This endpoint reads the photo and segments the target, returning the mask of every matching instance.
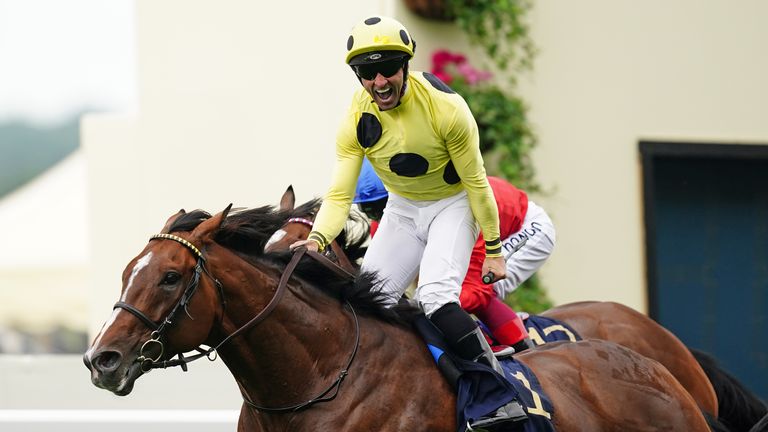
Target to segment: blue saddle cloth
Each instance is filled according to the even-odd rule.
[[[457,400],[457,419],[459,432],[467,431],[467,423],[495,411],[498,407],[516,398],[523,407],[528,415],[528,420],[516,427],[515,431],[534,432],[555,432],[552,422],[554,408],[549,398],[544,392],[538,380],[531,370],[512,356],[501,361],[507,380],[502,383],[500,377],[484,365],[472,362],[463,363],[460,367],[464,372],[459,380],[459,384]]]
[[[526,366],[512,357],[500,361],[508,380],[512,382],[517,392],[519,398],[518,400],[524,408],[528,415],[528,420],[523,425],[522,431],[529,432],[554,432],[555,430],[551,420],[554,413],[554,408],[550,399],[544,392],[535,374]]]
[[[515,428],[527,432],[543,432],[554,431],[551,421],[553,407],[550,400],[544,393],[537,378],[527,367],[513,358],[504,359],[502,363],[506,377],[501,376],[484,364],[463,359],[451,353],[446,347],[442,335],[423,314],[414,317],[414,326],[425,341],[436,363],[440,365],[444,357],[450,359],[450,363],[455,366],[457,395],[456,410],[458,432],[465,432],[469,423],[484,416],[494,413],[497,409],[517,398],[528,414],[529,420],[523,423],[522,428]],[[554,325],[555,320],[551,320],[540,330],[543,334],[548,325]]]
[[[465,432],[467,423],[486,415],[515,398],[519,401],[528,414],[529,419],[516,430],[527,432],[546,432],[555,430],[551,421],[554,410],[550,400],[543,391],[538,380],[529,368],[512,357],[505,358],[501,362],[506,374],[507,382],[500,380],[498,375],[484,365],[472,362],[466,362],[454,357],[457,367],[463,371],[458,383],[457,416],[459,432]],[[566,323],[543,316],[526,314],[523,318],[525,326],[535,344],[540,345],[549,342],[582,340],[581,336]]]
[[[570,341],[574,342],[582,339],[580,335],[572,328],[568,325],[561,321],[546,317],[537,315],[528,315],[527,317],[523,317],[523,321],[531,339],[536,345],[542,345],[547,342],[564,341]]]

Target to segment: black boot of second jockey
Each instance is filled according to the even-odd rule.
[[[530,337],[525,337],[525,338],[516,343],[512,345],[512,348],[514,348],[515,353],[518,353],[535,347],[535,345],[531,339]]]
[[[496,359],[481,330],[468,314],[462,310],[457,303],[449,303],[436,311],[430,318],[437,328],[441,330],[455,353],[465,359],[481,362],[491,367],[498,373],[504,376],[503,369]],[[527,416],[518,401],[513,401],[469,425],[471,430],[480,429],[490,431],[495,431],[509,426],[510,424],[526,420]]]

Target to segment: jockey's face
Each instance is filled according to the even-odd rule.
[[[366,90],[372,97],[381,112],[387,110],[394,108],[398,105],[403,93],[404,81],[404,72],[402,66],[392,76],[386,77],[379,72],[371,79],[366,79],[361,76],[360,79],[362,84]]]

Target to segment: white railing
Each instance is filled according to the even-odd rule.
[[[123,398],[91,385],[89,373],[78,355],[33,355],[28,356],[0,355],[0,431],[7,432],[76,431],[81,432],[102,431],[106,428],[112,432],[133,431],[138,427],[144,432],[166,432],[170,430],[225,432],[234,432],[242,401],[234,379],[221,361],[211,362],[201,360],[189,365],[189,372],[183,372],[178,368],[153,371],[137,381],[133,392]]]

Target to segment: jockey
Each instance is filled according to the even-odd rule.
[[[376,272],[381,281],[381,292],[395,305],[411,281],[419,277],[415,297],[427,317],[443,334],[455,353],[464,359],[485,363],[503,376],[503,372],[479,327],[460,306],[461,283],[466,274],[472,249],[478,235],[478,224],[484,235],[486,253],[481,274],[492,273],[495,280],[505,279],[506,273],[499,231],[498,211],[486,175],[480,151],[477,125],[465,101],[433,74],[409,70],[409,61],[414,53],[415,43],[405,27],[393,18],[371,17],[354,26],[346,44],[346,61],[363,87],[354,94],[348,114],[337,135],[336,146],[336,164],[331,185],[325,196],[308,239],[292,243],[291,249],[301,246],[314,251],[323,249],[339,234],[348,216],[363,159],[367,158],[389,191],[389,197],[377,234],[370,243],[361,267],[362,271]],[[473,421],[469,427],[495,430],[528,418],[519,403],[513,400],[489,415]]]
[[[482,283],[481,276],[482,263],[486,253],[482,233],[478,238],[471,255],[469,269],[462,285],[460,300],[462,308],[478,317],[489,329],[498,344],[511,346],[516,353],[533,346],[520,317],[507,305],[501,301],[538,270],[550,255],[554,247],[556,237],[553,223],[544,210],[528,199],[527,194],[503,179],[489,176],[488,180],[494,195],[498,208],[503,251],[506,261],[507,278],[490,285]],[[384,186],[368,162],[364,161],[358,182],[354,201],[372,221],[371,236],[375,233],[373,222],[380,220],[388,195]],[[503,350],[496,355],[507,353]]]

